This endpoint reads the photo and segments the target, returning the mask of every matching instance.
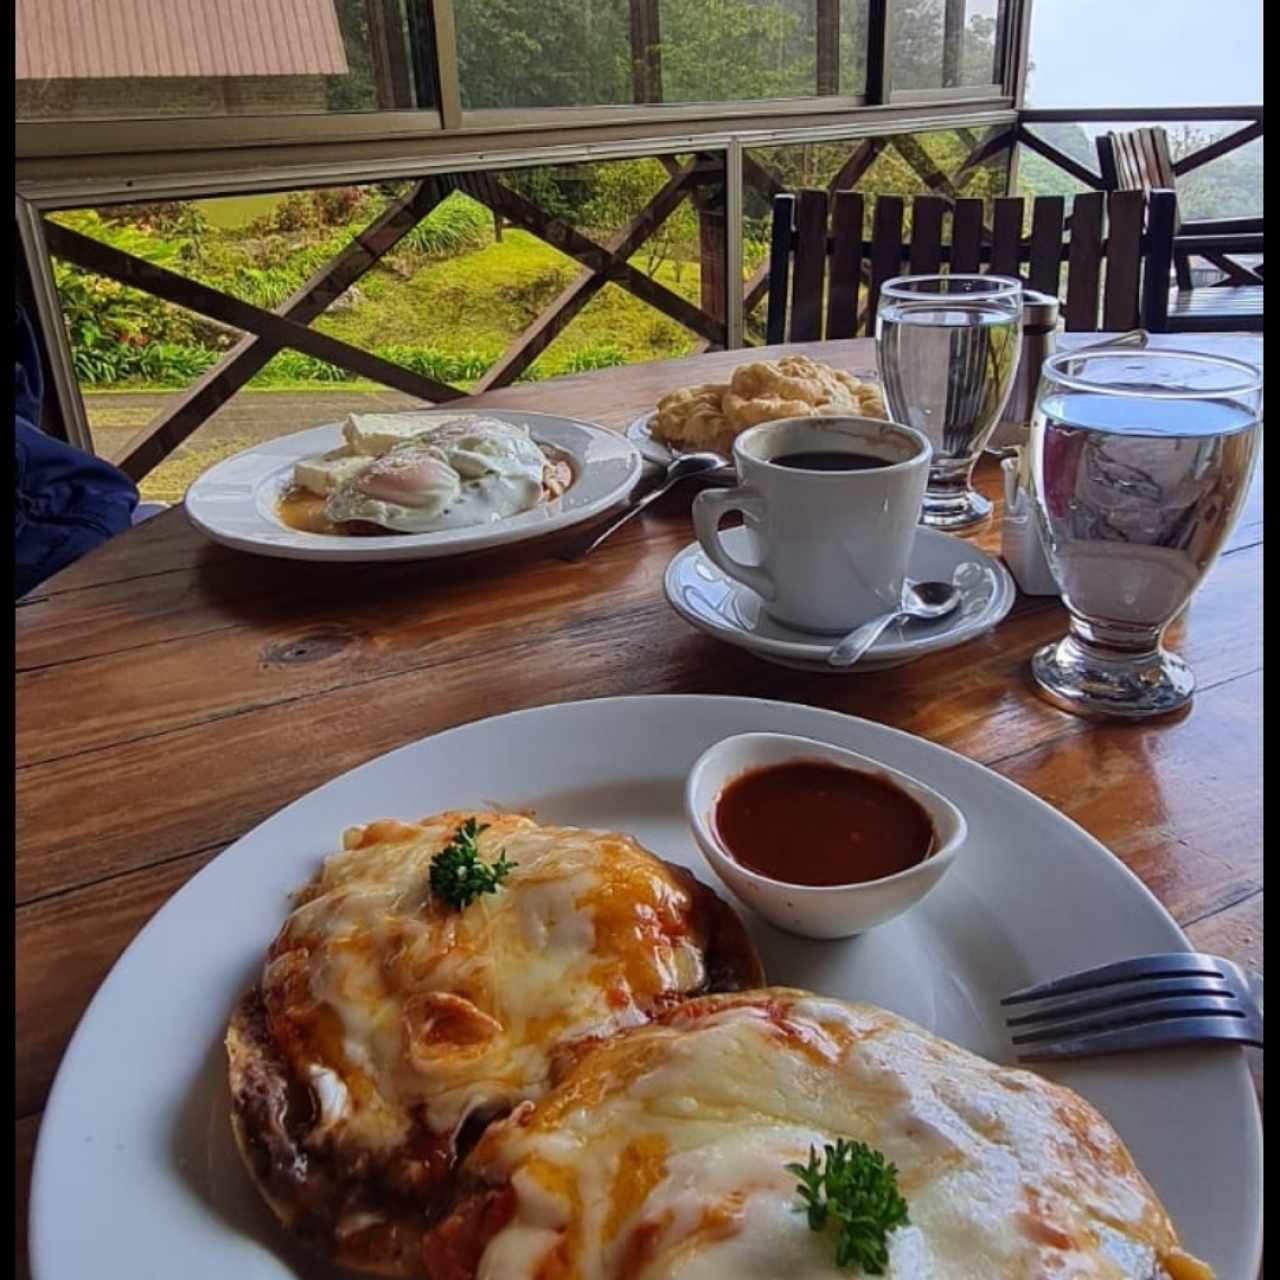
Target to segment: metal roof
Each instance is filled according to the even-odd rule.
[[[333,0],[16,0],[16,80],[154,77],[196,77],[297,76],[347,73],[348,66]]]

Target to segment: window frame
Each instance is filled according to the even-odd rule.
[[[694,125],[750,132],[764,118],[791,123],[800,130],[839,115],[853,123],[862,112],[891,105],[910,108],[1015,107],[1017,80],[1010,73],[1022,60],[1015,55],[1032,0],[1006,0],[1001,41],[1002,82],[935,90],[893,91],[887,58],[895,0],[868,0],[867,89],[863,94],[711,102],[464,111],[461,104],[453,0],[410,0],[424,6],[433,28],[432,54],[437,106],[410,110],[258,116],[16,122],[15,163],[19,195],[38,178],[48,179],[60,168],[64,174],[107,169],[139,180],[169,171],[176,177],[189,168],[188,157],[263,149],[262,159],[274,163],[276,150],[338,147],[353,158],[385,156],[389,144],[435,151],[444,139],[460,154],[507,137],[518,144],[560,129],[581,137],[595,130],[610,141],[620,135],[657,137]]]

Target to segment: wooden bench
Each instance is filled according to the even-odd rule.
[[[1143,267],[1151,252],[1151,237],[1143,231],[1144,199],[1142,192],[1087,193],[1074,198],[1069,236],[1064,232],[1065,198],[1055,196],[1036,197],[1031,210],[1029,235],[1023,237],[1025,202],[1020,196],[995,199],[990,230],[984,226],[984,201],[919,195],[911,204],[910,237],[904,238],[903,217],[907,203],[898,196],[881,196],[874,203],[871,238],[863,238],[866,197],[850,191],[803,190],[774,197],[766,332],[769,343],[874,335],[880,288],[886,279],[903,274],[930,274],[940,270],[1018,276],[1032,289],[1063,297],[1063,325],[1068,331],[1124,331],[1146,323],[1150,302]],[[1167,273],[1171,250],[1167,245],[1161,255]],[[1065,293],[1061,288],[1063,263],[1066,267]]]
[[[1154,127],[1099,135],[1096,143],[1102,178],[1108,191],[1140,191],[1149,203],[1156,192],[1168,191],[1172,198],[1171,211],[1162,212],[1158,227],[1149,227],[1156,234],[1173,236],[1172,265],[1175,284],[1171,290],[1160,323],[1164,332],[1261,331],[1263,324],[1263,275],[1261,265],[1247,265],[1238,255],[1263,254],[1263,219],[1258,218],[1182,221],[1176,202],[1176,171],[1164,128]],[[1193,257],[1202,258],[1224,273],[1221,282],[1193,287],[1190,262]],[[1148,212],[1149,225],[1154,217],[1154,208]]]

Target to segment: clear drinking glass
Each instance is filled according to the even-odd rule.
[[[1262,373],[1238,360],[1184,351],[1105,349],[1056,355],[1044,362],[1031,433],[1032,467],[1038,518],[1049,565],[1071,617],[1068,636],[1039,650],[1032,659],[1033,675],[1044,696],[1062,708],[1084,714],[1137,718],[1171,712],[1189,701],[1195,684],[1187,664],[1161,647],[1162,632],[1189,600],[1225,543],[1245,499],[1261,443]]]
[[[933,460],[923,503],[921,523],[940,528],[962,528],[987,518],[992,504],[971,488],[970,479],[974,464],[997,425],[1012,386],[1021,348],[1022,286],[1018,280],[999,276],[954,274],[892,278],[882,286],[876,324],[877,359],[891,419],[919,429],[933,445]]]

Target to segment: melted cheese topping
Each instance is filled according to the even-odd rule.
[[[882,1151],[896,1165],[911,1224],[890,1234],[890,1277],[932,1279],[1049,1275],[1095,1280],[1192,1280],[1212,1273],[1179,1250],[1169,1220],[1108,1124],[1075,1094],[1031,1074],[995,1066],[879,1009],[776,989],[700,999],[594,1050],[542,1102],[489,1128],[467,1165],[489,1185],[509,1184],[516,1196],[515,1213],[484,1249],[478,1280],[777,1280],[841,1280],[830,1235],[810,1231],[785,1165],[838,1136],[857,1138]]]
[[[388,820],[353,829],[300,899],[269,953],[261,988],[275,1038],[299,1077],[311,1083],[317,1115],[311,1141],[329,1138],[384,1150],[404,1141],[416,1116],[437,1134],[455,1134],[471,1111],[501,1111],[547,1090],[557,1050],[578,1037],[607,1035],[644,1022],[656,1005],[704,986],[703,939],[692,934],[690,883],[626,836],[542,826],[517,815],[446,813],[414,824]],[[495,894],[482,895],[463,911],[450,910],[429,894],[429,864],[468,816],[489,824],[477,840],[482,860],[492,863],[502,851],[516,866]]]

